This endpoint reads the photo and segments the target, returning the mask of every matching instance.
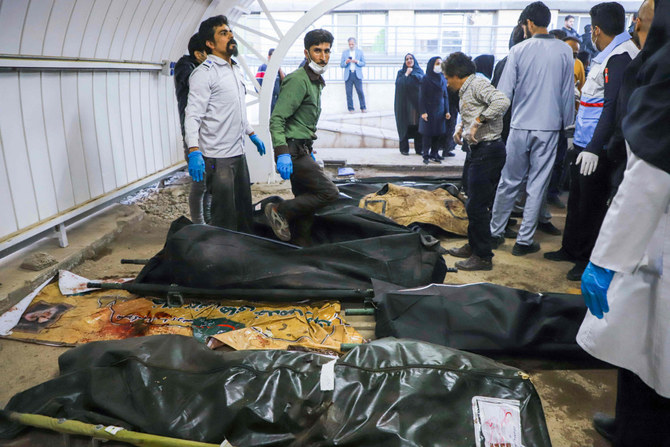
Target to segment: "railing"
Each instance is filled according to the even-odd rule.
[[[387,82],[395,80],[397,71],[401,68],[406,53],[414,54],[421,68],[425,70],[428,60],[434,56],[446,57],[452,52],[461,51],[473,57],[482,54],[493,54],[498,61],[507,55],[509,39],[513,26],[416,26],[412,27],[402,26],[369,26],[359,25],[357,34],[365,36],[360,41],[360,48],[365,52],[366,64],[362,71],[367,82]],[[346,30],[352,30],[351,26],[333,26],[328,28],[336,36],[329,68],[324,77],[327,82],[342,82],[342,70],[339,65],[342,52],[346,49]],[[303,58],[302,41],[298,41],[292,48],[282,67],[286,73],[296,70]],[[262,63],[254,53],[242,46],[241,50],[251,67],[256,67]],[[260,40],[255,36],[244,32],[244,40]],[[257,49],[260,42],[253,42]]]

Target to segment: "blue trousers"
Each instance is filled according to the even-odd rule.
[[[348,79],[345,82],[345,87],[347,102],[347,107],[349,111],[353,111],[354,107],[352,93],[353,87],[355,86],[358,97],[361,111],[366,109],[365,100],[363,89],[362,80],[358,78],[355,72],[350,72]]]

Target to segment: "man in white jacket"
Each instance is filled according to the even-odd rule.
[[[623,131],[627,144],[628,160],[623,180],[605,218],[589,263],[582,278],[582,293],[591,314],[587,314],[576,340],[591,355],[620,368],[615,420],[607,420],[599,415],[593,420],[597,430],[612,441],[614,446],[670,446],[670,133],[667,128],[670,117],[670,31],[670,5],[668,0],[656,0],[655,18],[644,48],[630,66],[638,67],[637,86],[630,98],[627,117],[623,120]]]

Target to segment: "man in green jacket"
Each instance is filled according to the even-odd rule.
[[[316,137],[316,127],[321,111],[321,91],[326,84],[321,75],[326,71],[334,38],[328,30],[318,29],[306,33],[304,40],[304,52],[307,62],[303,67],[288,75],[283,80],[280,93],[270,120],[270,129],[276,160],[277,170],[285,181],[290,179],[294,199],[284,201],[279,204],[267,204],[264,210],[267,219],[277,237],[284,241],[292,241],[300,246],[311,245],[311,230],[314,212],[337,199],[339,193],[337,187],[329,180],[316,162],[312,153],[312,144]]]

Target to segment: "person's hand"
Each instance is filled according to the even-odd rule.
[[[429,114],[425,113],[421,115],[421,118],[425,121],[427,122],[428,120],[428,115]]]
[[[189,173],[195,182],[199,182],[203,180],[205,171],[205,164],[203,156],[201,151],[198,150],[188,153],[188,163]]]
[[[413,68],[412,67],[408,67],[405,73],[405,76],[409,76],[413,70]]]
[[[462,125],[459,125],[459,126],[453,136],[453,139],[455,143],[459,145],[463,145],[462,136],[462,132],[463,130]]]
[[[475,137],[477,131],[482,124],[476,121],[474,121],[471,126],[469,130],[469,132],[470,142],[474,144],[478,143],[478,141]]]
[[[607,292],[615,272],[598,266],[589,262],[582,276],[581,285],[582,295],[586,305],[591,313],[599,319],[602,319],[604,314],[608,312],[609,308],[607,300]]]
[[[451,115],[448,111],[445,115],[446,120],[450,120],[451,119]]]
[[[577,157],[576,164],[581,164],[580,173],[582,175],[587,176],[591,174],[596,170],[598,163],[598,156],[592,153],[583,150]]]
[[[249,136],[251,140],[256,146],[259,154],[262,156],[266,153],[265,146],[262,140],[255,134],[252,134]]]
[[[291,175],[293,171],[293,167],[291,158],[291,154],[283,154],[278,156],[277,163],[277,170],[282,178],[282,179],[286,180],[290,179]]]

